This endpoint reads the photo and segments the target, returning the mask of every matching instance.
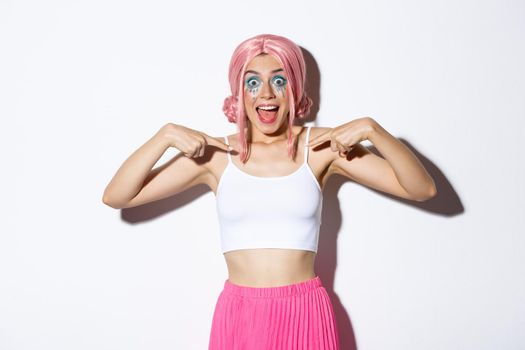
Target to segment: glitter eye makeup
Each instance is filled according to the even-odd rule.
[[[277,76],[276,76],[272,79],[272,83],[276,89],[278,93],[280,93],[284,96],[285,87],[287,82],[285,78],[279,75]]]
[[[263,82],[259,77],[255,76],[250,76],[245,82],[246,87],[251,94],[254,99],[258,93]],[[287,80],[282,75],[278,75],[271,78],[271,83],[274,88],[277,92],[277,94],[281,94],[284,97]]]
[[[252,95],[255,98],[259,90],[261,83],[262,83],[258,77],[251,77],[247,79],[245,84],[248,90]]]

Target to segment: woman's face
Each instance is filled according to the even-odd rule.
[[[286,92],[287,78],[282,67],[279,62],[274,56],[267,54],[261,54],[252,59],[248,65],[244,77],[244,107],[251,124],[264,133],[272,133],[278,130],[287,119],[289,108],[288,97]]]

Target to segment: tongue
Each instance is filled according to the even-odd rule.
[[[263,119],[268,120],[274,119],[277,113],[278,109],[276,109],[271,111],[267,111],[262,109],[258,109],[259,114]]]

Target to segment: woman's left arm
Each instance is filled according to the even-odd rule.
[[[434,181],[412,151],[381,126],[377,121],[369,117],[362,117],[331,129],[309,140],[308,146],[314,146],[325,142],[329,140],[331,144],[331,149],[340,155],[335,154],[331,165],[334,173],[340,173],[368,186],[409,199],[419,201],[424,201],[434,197],[437,193]],[[358,143],[367,139],[372,142],[384,159],[371,152]],[[355,155],[349,161],[347,155]]]

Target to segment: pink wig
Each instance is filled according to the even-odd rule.
[[[304,90],[306,71],[304,58],[300,49],[295,43],[285,37],[269,34],[261,34],[243,41],[235,50],[230,61],[228,77],[232,94],[224,100],[223,111],[230,122],[237,123],[239,131],[239,142],[241,146],[240,158],[244,163],[247,159],[247,141],[245,131],[247,120],[246,112],[244,108],[244,73],[249,62],[259,54],[270,54],[276,58],[282,66],[287,77],[288,82],[286,89],[290,110],[288,116],[288,155],[293,159],[295,155],[295,150],[292,129],[295,118],[304,118],[309,112],[312,102]]]

